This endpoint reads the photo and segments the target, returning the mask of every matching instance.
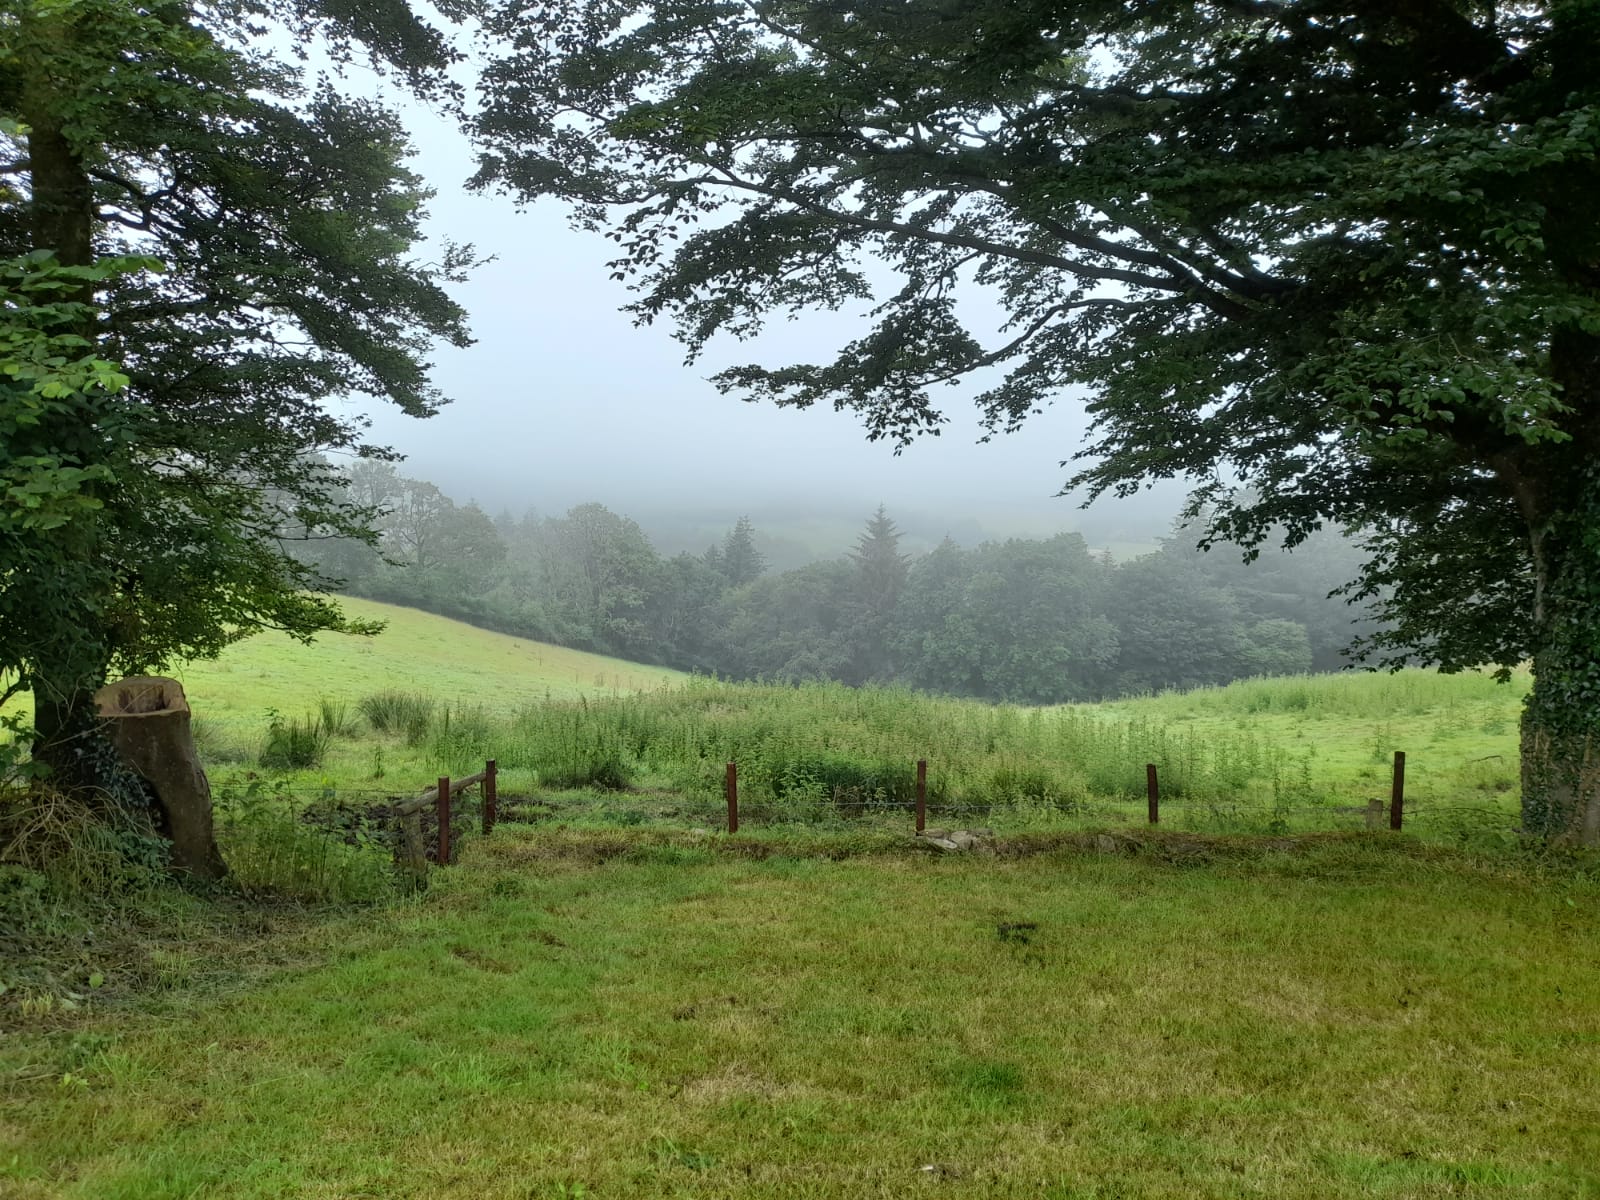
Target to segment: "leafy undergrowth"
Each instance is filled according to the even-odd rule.
[[[141,1011],[108,1010],[0,1043],[0,1194],[18,1197],[905,1197],[1579,1197],[1600,1190],[1599,887],[1574,867],[1461,856],[1403,838],[1215,839],[1175,833],[1003,838],[992,855],[938,857],[901,835],[504,828],[471,842],[425,897],[343,915],[293,935],[295,965],[226,990],[171,990]]]

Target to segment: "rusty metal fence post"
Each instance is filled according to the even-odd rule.
[[[1392,785],[1389,820],[1391,830],[1401,830],[1403,819],[1403,804],[1406,756],[1404,751],[1394,752]]]
[[[437,863],[442,866],[450,864],[450,825],[451,809],[450,780],[448,776],[441,776],[438,781],[438,792],[436,802],[436,811],[438,826],[438,844]]]
[[[927,763],[925,759],[919,759],[916,765],[916,785],[915,814],[916,830],[919,834],[925,830],[926,804],[926,787]]]
[[[726,766],[725,788],[727,805],[727,833],[732,834],[737,833],[739,827],[738,804],[737,766],[735,762],[729,762]]]
[[[1159,823],[1159,789],[1157,765],[1153,763],[1146,763],[1146,775],[1148,810],[1148,823],[1154,825]]]
[[[482,795],[482,833],[487,836],[493,829],[497,818],[497,763],[495,759],[488,759],[485,764]]]

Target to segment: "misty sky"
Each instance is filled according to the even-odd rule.
[[[455,127],[412,106],[404,107],[419,153],[412,165],[438,193],[430,205],[432,230],[497,256],[454,293],[468,309],[477,344],[466,350],[440,349],[435,379],[454,402],[434,419],[416,422],[391,410],[374,411],[374,437],[407,455],[402,473],[432,480],[458,500],[475,499],[488,510],[560,512],[577,503],[596,499],[652,528],[652,512],[696,515],[720,523],[746,511],[759,518],[867,514],[879,503],[927,531],[947,520],[963,541],[975,533],[1036,535],[1092,525],[1102,540],[1163,529],[1182,495],[1173,489],[1123,515],[1109,500],[1082,514],[1073,500],[1054,497],[1068,474],[1059,464],[1080,447],[1085,421],[1081,403],[1065,398],[1018,433],[981,446],[969,388],[945,390],[948,424],[940,438],[923,439],[896,458],[888,443],[868,443],[854,414],[753,405],[719,394],[706,378],[728,362],[820,360],[862,328],[854,317],[828,314],[776,328],[755,344],[725,340],[690,367],[666,325],[638,329],[619,309],[631,294],[606,276],[610,242],[568,229],[562,207],[550,201],[519,213],[508,198],[467,193],[463,183],[474,167],[472,151]]]

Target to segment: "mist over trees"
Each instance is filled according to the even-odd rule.
[[[1200,553],[1201,524],[1182,525],[1153,552],[1121,562],[1091,549],[1077,532],[961,545],[948,538],[924,555],[901,552],[901,532],[884,506],[866,518],[853,546],[840,546],[835,556],[788,571],[768,572],[755,525],[742,515],[703,552],[661,556],[637,522],[594,502],[555,516],[503,513],[492,519],[474,504],[458,505],[430,483],[404,477],[389,463],[359,462],[346,471],[351,497],[376,509],[377,547],[344,538],[299,541],[304,562],[351,593],[425,609],[507,633],[725,677],[899,684],[947,694],[1029,703],[1080,701],[1158,689],[1218,684],[1253,675],[1339,669],[1351,641],[1376,629],[1371,617],[1328,593],[1352,576],[1360,551],[1334,532],[1315,535],[1290,554],[1267,555],[1249,566],[1227,553]]]

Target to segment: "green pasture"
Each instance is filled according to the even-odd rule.
[[[1590,1197],[1600,1191],[1599,893],[1592,881],[1429,850],[1406,836],[1362,835],[1284,845],[1159,837],[1114,854],[1023,838],[990,857],[938,858],[890,838],[556,831],[504,825],[417,898],[255,938],[234,978],[197,944],[157,991],[129,1001],[114,974],[84,1010],[45,1012],[0,1040],[0,1193],[13,1200],[246,1200],[369,1197],[480,1200],[767,1197],[1244,1198]]]
[[[351,613],[389,623],[376,638],[327,636],[308,646],[276,634],[247,639],[213,660],[178,669],[190,695],[202,751],[223,802],[247,794],[359,801],[420,790],[441,774],[468,775],[495,757],[509,794],[542,797],[594,786],[643,797],[631,805],[608,801],[598,811],[638,822],[714,821],[726,761],[738,760],[749,819],[812,823],[840,815],[901,819],[915,760],[928,759],[931,799],[949,809],[938,820],[1025,828],[1129,822],[1142,813],[1145,762],[1158,763],[1168,823],[1195,830],[1269,832],[1353,828],[1363,803],[1388,797],[1393,751],[1406,751],[1408,813],[1416,831],[1453,840],[1508,836],[1518,804],[1517,721],[1527,675],[1502,685],[1483,673],[1448,676],[1422,670],[1249,680],[1218,688],[1045,709],[995,705],[886,689],[722,683],[505,636],[409,609],[351,599]],[[402,725],[378,725],[375,706],[399,703],[422,715]],[[584,813],[597,810],[570,797],[559,802]]]
[[[292,797],[405,793],[427,786],[440,774],[466,775],[495,757],[510,795],[541,796],[594,785],[644,795],[629,820],[714,820],[726,761],[737,760],[750,819],[815,822],[846,808],[860,818],[907,802],[913,762],[928,759],[931,796],[950,822],[998,821],[1010,828],[1131,821],[1141,812],[1146,762],[1158,763],[1168,821],[1186,828],[1265,832],[1354,827],[1361,804],[1388,797],[1393,752],[1408,753],[1407,804],[1418,829],[1456,837],[1511,829],[1517,806],[1517,719],[1527,677],[1503,684],[1482,673],[1447,676],[1424,670],[1267,679],[1100,704],[1031,709],[923,695],[905,690],[719,683],[540,646],[404,609],[356,604],[358,615],[386,617],[390,628],[374,639],[329,638],[307,648],[283,639],[255,638],[183,671],[214,780],[224,796],[265,790]],[[312,753],[286,756],[273,750],[278,735],[317,727]],[[424,715],[404,726],[375,724],[377,702],[410,704]]]
[[[351,617],[386,622],[386,629],[375,637],[324,635],[308,646],[278,633],[261,634],[229,648],[218,660],[196,662],[174,672],[184,683],[196,711],[209,717],[253,723],[269,708],[290,711],[323,697],[348,701],[385,689],[422,690],[444,702],[508,710],[549,699],[650,689],[684,678],[683,673],[512,637],[404,607],[345,596],[339,602]]]
[[[307,644],[277,632],[262,633],[230,646],[217,660],[196,661],[173,668],[200,719],[248,730],[265,726],[268,711],[294,712],[323,698],[351,703],[367,694],[387,689],[422,690],[446,703],[476,705],[495,711],[510,711],[548,699],[613,694],[660,687],[687,678],[682,673],[501,634],[414,609],[351,597],[340,597],[340,606],[353,618],[385,622],[384,631],[373,637],[326,634]]]

